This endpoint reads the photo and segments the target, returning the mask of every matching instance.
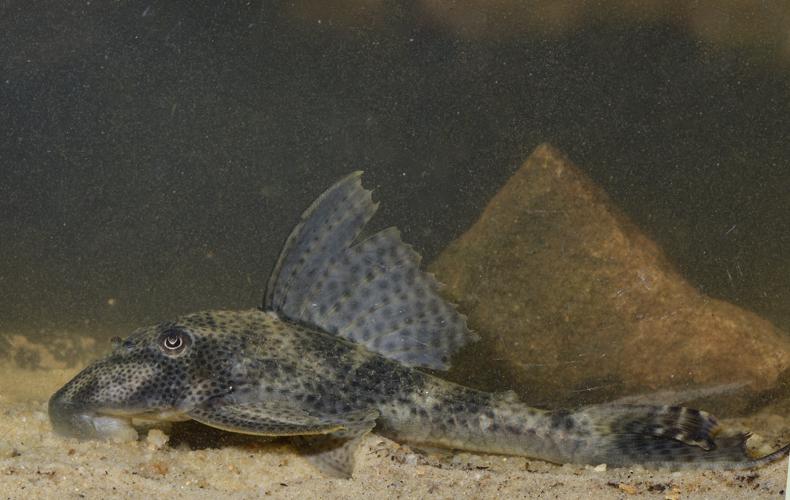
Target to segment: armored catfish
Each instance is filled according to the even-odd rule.
[[[191,419],[226,431],[265,436],[291,436],[313,462],[329,474],[347,478],[353,471],[355,451],[365,435],[372,430],[394,440],[418,445],[527,456],[560,463],[716,468],[748,468],[771,462],[789,453],[790,445],[762,457],[752,457],[746,448],[747,433],[723,433],[712,414],[684,407],[616,404],[588,406],[574,411],[549,411],[526,406],[510,393],[492,394],[450,383],[422,370],[447,370],[454,352],[476,339],[460,313],[440,296],[438,282],[420,269],[420,256],[402,240],[394,227],[360,240],[359,235],[378,207],[356,171],[325,191],[304,213],[287,240],[270,279],[261,310],[199,312],[133,332],[127,339],[116,341],[110,354],[90,365],[51,397],[48,410],[54,430],[63,436],[118,440],[137,438],[132,419],[179,421]]]

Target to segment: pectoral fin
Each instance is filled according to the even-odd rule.
[[[247,434],[269,436],[285,436],[319,434],[326,434],[345,429],[347,424],[346,419],[333,416],[327,416],[315,415],[302,408],[291,405],[281,401],[264,402],[218,403],[195,408],[188,413],[189,417],[206,425],[228,431]]]
[[[377,410],[358,410],[347,412],[341,415],[320,415],[285,401],[267,401],[265,402],[216,402],[195,408],[187,413],[191,418],[206,425],[231,432],[265,436],[297,436],[295,442],[311,462],[324,472],[334,477],[350,477],[353,470],[355,453],[364,436],[374,427],[379,414]]]

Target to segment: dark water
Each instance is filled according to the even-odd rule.
[[[565,152],[607,190],[632,219],[659,242],[681,271],[705,292],[750,308],[790,331],[790,230],[790,70],[771,48],[706,45],[676,23],[588,23],[561,35],[466,39],[421,17],[414,2],[393,2],[385,20],[368,26],[294,19],[286,14],[285,2],[218,3],[129,1],[94,4],[7,2],[0,3],[0,233],[0,328],[28,333],[74,330],[107,337],[128,332],[131,328],[204,308],[243,308],[257,305],[281,244],[301,212],[325,187],[351,170],[362,169],[382,204],[375,225],[397,225],[428,262],[475,220],[483,206],[537,145],[547,140]]]

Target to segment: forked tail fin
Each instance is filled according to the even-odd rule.
[[[587,450],[592,456],[576,458],[589,463],[596,462],[618,465],[640,464],[653,467],[720,469],[740,469],[757,467],[777,460],[790,453],[790,443],[764,456],[751,456],[746,444],[751,434],[742,432],[729,433],[722,430],[716,418],[706,412],[679,406],[629,405],[601,405],[588,407],[575,414],[575,419],[591,432],[597,453],[592,449]]]

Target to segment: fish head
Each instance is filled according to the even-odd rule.
[[[132,419],[177,421],[189,419],[183,414],[199,404],[231,392],[232,388],[216,358],[226,350],[216,348],[221,339],[209,332],[183,324],[170,322],[139,329],[123,340],[114,340],[111,353],[85,368],[49,399],[49,415],[54,429],[58,434],[83,439],[103,439],[123,441],[136,439],[137,435],[132,424]]]

